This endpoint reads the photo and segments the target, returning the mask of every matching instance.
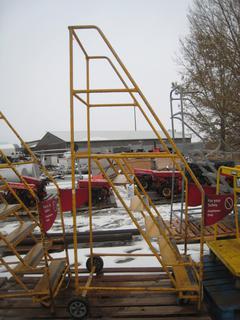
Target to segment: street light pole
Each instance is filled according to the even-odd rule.
[[[136,107],[134,104],[134,130],[137,131],[137,127],[136,116]]]

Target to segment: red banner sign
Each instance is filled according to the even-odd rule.
[[[42,225],[45,232],[47,232],[52,226],[56,218],[57,214],[57,199],[55,198],[49,198],[49,199],[41,201],[39,205],[39,211],[40,221]]]
[[[234,206],[234,198],[233,194],[217,195],[210,194],[205,197],[204,219],[204,224],[205,226],[209,226],[214,224],[221,220],[226,216],[233,210]]]
[[[202,199],[201,198],[201,193],[195,184],[191,183],[189,183],[188,196],[188,205],[191,206],[200,206],[201,204]],[[203,189],[205,193],[205,195],[216,194],[216,187],[208,186],[202,186]]]

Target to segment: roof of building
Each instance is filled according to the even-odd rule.
[[[110,141],[133,140],[152,140],[157,139],[157,138],[154,132],[150,131],[114,131],[110,130],[108,131],[91,131],[91,141]],[[66,142],[70,142],[70,131],[50,131],[49,133],[61,139]],[[78,141],[83,142],[87,141],[87,131],[75,131],[75,141]],[[182,138],[182,133],[180,132],[175,132],[174,137],[180,139]],[[185,137],[189,139],[192,136],[189,134],[185,134]],[[160,131],[159,133],[162,138],[165,138],[164,134]],[[173,134],[169,131],[170,137]]]

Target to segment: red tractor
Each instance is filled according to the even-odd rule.
[[[27,207],[31,208],[31,207],[35,206],[35,201],[29,190],[27,188],[23,182],[14,182],[8,181],[8,185],[13,189],[16,194],[23,202]],[[23,176],[28,185],[34,192],[37,196],[39,200],[42,200],[47,196],[46,187],[47,182],[43,180],[27,176]],[[18,203],[18,201],[15,197],[10,191],[6,191],[3,195],[7,201],[7,202],[11,204]]]
[[[91,180],[92,202],[92,206],[100,206],[98,205],[104,206],[112,204],[112,197],[113,193],[111,188],[107,181],[101,176],[93,176]],[[78,210],[83,207],[88,206],[89,196],[89,188],[88,179],[84,179],[82,180],[78,180],[76,191],[76,206]],[[62,209],[65,212],[72,211],[72,189],[60,189]]]
[[[134,171],[135,176],[138,178],[146,191],[155,191],[162,197],[169,199],[171,198],[172,190],[172,184],[173,182],[174,190],[174,195],[177,195],[181,193],[182,187],[182,177],[179,171],[161,171],[145,169],[135,168]]]

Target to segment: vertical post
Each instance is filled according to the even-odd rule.
[[[183,91],[181,86],[180,91],[180,107],[181,111],[182,127],[182,133],[183,143],[185,143],[186,142],[185,137],[185,132],[184,117],[183,102]]]
[[[86,57],[86,76],[87,96],[86,95],[87,102],[87,134],[88,154],[88,190],[89,196],[88,200],[89,214],[89,241],[90,251],[91,267],[92,270],[93,266],[93,236],[92,231],[93,233],[92,226],[92,193],[91,172],[91,143],[90,138],[91,140],[90,132],[91,128],[90,127],[90,92],[89,94],[90,86],[90,61],[88,57]]]
[[[176,163],[172,162],[173,166],[172,177],[171,194],[171,200],[170,217],[170,225],[172,224],[173,212],[173,206],[174,194],[175,176],[175,164]],[[174,125],[173,108],[173,96],[172,98],[173,92],[177,89],[174,87],[170,92],[170,102],[171,120],[172,132],[172,136],[173,142],[175,139],[175,130]]]
[[[134,130],[137,131],[137,127],[136,116],[136,107],[134,104]]]
[[[198,309],[200,310],[203,297],[203,288],[202,284],[203,278],[203,264],[204,246],[204,229],[205,221],[204,212],[205,198],[205,194],[203,190],[201,193],[201,201],[202,211],[200,227],[201,228],[200,237],[200,254],[199,273],[199,294]]]
[[[221,166],[218,170],[217,175],[217,179],[216,184],[217,182],[216,189],[216,195],[219,195],[220,193],[220,180],[221,170]],[[216,222],[214,225],[214,240],[217,240],[218,224]]]
[[[172,137],[173,141],[175,139],[175,135],[174,130],[175,130],[174,125],[173,108],[173,96],[172,98],[173,92],[177,89],[174,87],[170,92],[170,103],[171,119],[172,133]]]
[[[183,177],[182,178],[182,183],[181,198],[181,205],[180,220],[180,232],[182,235],[182,231],[183,217],[183,210],[185,193],[185,182]],[[185,176],[186,174],[185,168],[183,168],[183,172],[184,174],[183,176]]]
[[[186,177],[185,182],[185,231],[184,248],[184,254],[187,255],[187,251],[188,247],[187,248],[188,242],[188,228],[189,224],[188,215],[188,181]]]
[[[73,226],[73,232],[74,254],[74,259],[75,281],[75,289],[77,292],[78,284],[78,253],[77,230],[77,221],[76,216],[77,212],[76,207],[76,199],[75,176],[75,159],[74,136],[74,106],[73,83],[73,36],[71,28],[69,28],[69,52],[70,74],[70,123],[71,145],[71,164],[72,186],[72,204]]]
[[[235,217],[236,233],[236,238],[239,239],[239,226],[238,215],[238,211],[237,202],[238,198],[236,190],[237,188],[237,177],[235,176],[233,176],[234,182],[234,213]]]

